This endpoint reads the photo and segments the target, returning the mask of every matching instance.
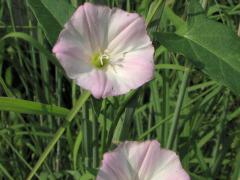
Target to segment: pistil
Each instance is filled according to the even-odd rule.
[[[110,58],[108,54],[104,53],[103,54],[99,53],[95,53],[92,57],[91,61],[92,65],[94,65],[97,69],[101,69],[107,66],[109,63]]]

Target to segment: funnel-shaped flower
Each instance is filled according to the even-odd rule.
[[[104,154],[104,159],[98,175],[96,180],[188,180],[190,179],[188,175],[184,170],[181,165],[180,161],[177,155],[172,151],[160,148],[160,144],[156,141],[147,141],[142,143],[134,142],[126,142],[121,144],[112,152]]]
[[[86,3],[79,7],[68,22],[65,25],[65,27],[60,34],[57,42],[53,49],[53,51],[70,78],[75,80],[78,85],[85,89],[90,90],[95,97],[98,98],[123,94],[142,85],[153,77],[153,57],[154,49],[147,33],[144,21],[137,13],[129,13],[119,9],[111,9],[107,7],[94,5],[90,3]]]

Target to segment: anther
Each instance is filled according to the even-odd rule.
[[[100,63],[103,67],[104,64],[103,59],[108,60],[109,60],[109,56],[105,54],[104,54],[100,56],[99,61],[100,59]]]

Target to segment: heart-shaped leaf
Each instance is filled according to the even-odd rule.
[[[66,22],[70,17],[74,11],[74,7],[65,0],[28,0],[28,3],[30,7],[42,28],[48,40],[51,44],[54,44],[61,30]]]
[[[220,23],[208,19],[204,13],[204,11],[199,3],[195,0],[190,0],[188,24],[182,27],[178,32],[174,33],[155,33],[157,41],[161,43],[169,49],[175,52],[182,53],[187,57],[195,64],[197,68],[202,69],[206,73],[213,79],[222,84],[228,87],[236,93],[240,93],[240,39],[231,29],[224,25]]]

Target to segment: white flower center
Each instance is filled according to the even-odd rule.
[[[92,59],[91,57],[91,62],[93,66],[94,66],[96,67],[94,68],[101,69],[107,66],[108,65],[110,60],[110,56],[108,54],[104,53],[102,54],[98,52],[98,53],[93,54]]]

